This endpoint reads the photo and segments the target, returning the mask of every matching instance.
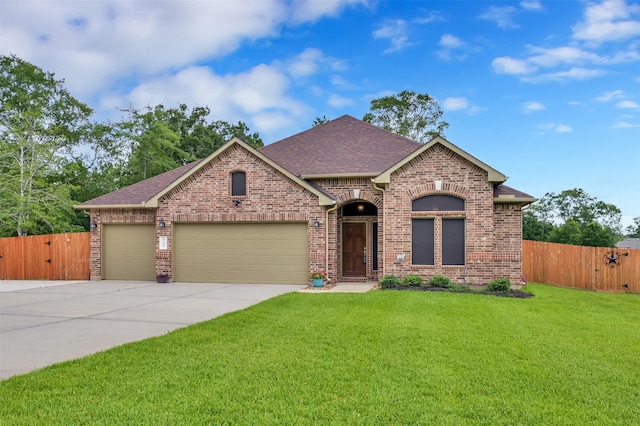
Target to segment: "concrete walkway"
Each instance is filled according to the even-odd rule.
[[[211,319],[229,312],[243,309],[275,296],[300,290],[306,286],[287,285],[221,284],[183,283],[159,284],[151,282],[111,281],[79,282],[41,281],[0,281],[0,380],[59,362],[81,357],[126,343],[164,334],[181,327]]]

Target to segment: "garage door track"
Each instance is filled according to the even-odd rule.
[[[275,296],[299,290],[305,286],[254,284],[216,284],[184,283],[158,284],[154,282],[98,281],[0,292],[0,380],[59,362],[80,357],[126,343],[164,334],[181,327],[210,319],[232,311],[240,310]],[[20,287],[20,282],[0,282],[0,289]]]

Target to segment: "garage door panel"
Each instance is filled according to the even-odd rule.
[[[226,223],[222,224],[174,224],[174,278],[178,281],[245,283],[280,283],[303,284],[308,281],[308,240],[306,223]]]
[[[104,279],[131,280],[155,280],[155,228],[153,224],[107,224],[102,227],[103,248]]]

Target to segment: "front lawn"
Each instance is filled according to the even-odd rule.
[[[0,382],[0,425],[25,424],[148,424],[152,425],[239,424],[506,424],[637,424],[640,419],[640,295],[595,293],[530,284],[534,299],[515,299],[452,293],[375,291],[364,294],[288,294],[233,314],[153,338]]]

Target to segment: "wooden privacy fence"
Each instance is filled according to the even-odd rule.
[[[60,280],[88,280],[90,273],[89,269],[90,237],[90,232],[59,234],[19,237],[0,238],[0,279],[10,280],[35,280],[39,279]]]
[[[527,281],[550,284],[559,286],[610,292],[627,292],[640,293],[640,249],[590,247],[524,240],[522,257],[523,269]],[[619,258],[613,259],[604,257],[613,252],[621,254]]]

